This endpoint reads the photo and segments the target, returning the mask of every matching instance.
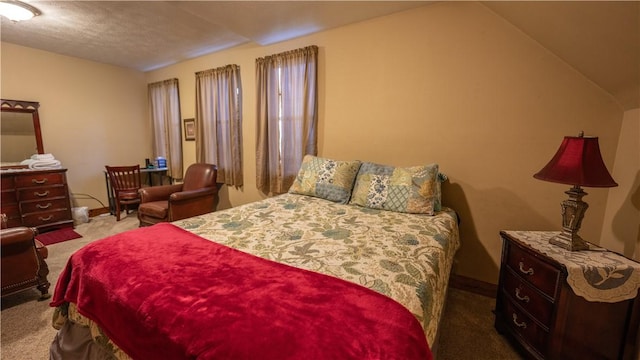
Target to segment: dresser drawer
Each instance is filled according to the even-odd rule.
[[[550,327],[550,323],[553,310],[553,303],[523,280],[510,269],[504,273],[504,285],[502,290],[505,296],[508,296],[513,303],[517,304],[532,316],[548,328]]]
[[[74,225],[71,213],[71,206],[66,179],[66,169],[49,169],[47,170],[31,170],[12,173],[1,173],[0,203],[2,211],[8,216],[7,227],[28,226],[37,228],[41,232]]]
[[[43,186],[35,188],[23,188],[18,190],[18,197],[19,201],[42,200],[53,198],[62,197],[67,197],[67,187],[64,185],[57,185],[55,186]]]
[[[15,177],[11,176],[4,177],[4,175],[1,179],[0,186],[1,189],[12,189],[15,187],[14,182]]]
[[[501,314],[505,320],[506,325],[522,340],[539,353],[543,355],[546,351],[545,347],[547,342],[548,332],[540,326],[526,314],[518,309],[509,301],[505,301],[505,305]]]
[[[23,214],[22,220],[24,226],[37,227],[55,223],[69,220],[71,218],[70,209],[58,209],[56,210],[46,211],[27,214]]]
[[[0,194],[0,203],[3,204],[10,204],[17,203],[17,201],[16,192],[12,190],[13,191],[1,191]]]
[[[61,172],[56,173],[27,174],[21,175],[16,177],[15,182],[15,186],[18,188],[60,184],[65,184],[65,174]]]
[[[1,205],[1,210],[2,214],[6,215],[7,219],[6,225],[8,228],[20,226],[22,225],[21,214],[20,215],[19,207],[17,203],[9,204],[2,202]]]
[[[518,246],[508,245],[507,264],[512,270],[516,274],[525,280],[531,283],[534,287],[539,289],[554,299],[560,276],[560,270],[552,265],[534,256]]]
[[[68,206],[67,203],[67,199],[63,197],[58,197],[44,200],[23,202],[20,205],[21,213],[27,215],[31,213],[38,212],[56,210],[66,210]]]

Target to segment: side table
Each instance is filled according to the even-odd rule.
[[[617,254],[592,245],[590,250],[572,252],[547,243],[558,232],[522,231],[500,231],[503,242],[500,275],[496,304],[495,328],[515,342],[528,358],[539,359],[638,359],[638,328],[640,324],[640,299],[638,292],[640,281],[640,264]]]

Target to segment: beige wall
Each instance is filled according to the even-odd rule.
[[[606,204],[606,208],[601,237],[601,245],[609,249],[640,261],[640,108],[624,112],[623,121],[614,164],[609,169],[618,186],[610,189]]]
[[[182,118],[195,116],[195,72],[234,63],[240,65],[242,73],[245,188],[239,189],[223,188],[221,207],[235,206],[264,198],[255,188],[255,58],[314,44],[320,47],[319,88],[319,155],[339,159],[357,159],[401,166],[438,162],[451,180],[443,186],[444,204],[458,210],[461,218],[462,247],[456,258],[454,271],[458,274],[493,283],[497,282],[501,245],[498,232],[502,229],[557,230],[560,226],[560,204],[569,186],[538,181],[532,177],[554,154],[563,137],[584,130],[586,134],[599,136],[605,163],[612,168],[619,141],[623,112],[611,97],[575,70],[479,3],[457,2],[440,2],[417,9],[269,46],[249,44],[147,73],[140,84],[140,74],[93,63],[86,75],[100,78],[119,77],[110,92],[98,99],[92,92],[65,87],[64,98],[87,97],[87,101],[112,103],[129,122],[137,124],[140,132],[145,131],[146,83],[177,77],[180,82]],[[78,189],[85,180],[100,183],[95,177],[106,161],[103,153],[117,138],[114,121],[127,122],[113,114],[114,109],[103,107],[100,116],[76,118],[70,125],[84,127],[79,132],[92,140],[71,138],[63,131],[49,127],[45,136],[45,147],[73,159],[64,161],[74,174],[82,174],[73,186]],[[590,204],[581,233],[587,240],[599,243],[609,189],[588,189],[585,200]],[[124,135],[136,145],[127,144],[119,160],[143,160],[149,140],[136,133]],[[36,100],[43,94],[54,100],[55,86],[48,87],[44,94],[17,93],[14,97]],[[185,167],[195,161],[195,143],[185,141]],[[54,150],[47,136],[67,140]],[[59,69],[43,62],[40,66],[48,72]],[[46,121],[67,121],[47,113]],[[117,103],[117,97],[130,99],[130,104]],[[2,62],[4,78],[5,56],[3,47]],[[79,149],[83,151],[82,156],[72,157]],[[127,96],[119,94],[120,90],[132,92]],[[136,153],[126,158],[127,151]],[[124,90],[127,80],[131,88]]]
[[[451,181],[444,186],[444,203],[456,209],[461,215],[462,247],[457,258],[455,270],[458,274],[496,283],[501,247],[498,232],[503,229],[555,230],[560,228],[560,203],[569,187],[535,180],[532,176],[549,161],[565,135],[576,135],[580,131],[599,136],[606,164],[613,164],[623,113],[612,98],[572,68],[480,4],[445,2],[269,46],[246,45],[148,73],[147,82],[179,77],[183,118],[194,116],[195,72],[234,63],[242,69],[245,189],[225,189],[224,206],[234,206],[262,198],[255,188],[255,58],[313,44],[320,46],[319,84],[320,88],[320,138],[319,155],[339,159],[357,159],[401,166],[438,162]],[[598,243],[608,189],[594,189],[585,200],[591,205],[581,232],[586,239]]]
[[[41,102],[39,110],[45,152],[51,153],[68,169],[67,178],[72,196],[73,206],[86,206],[93,209],[102,207],[98,201],[91,199],[88,195],[96,198],[106,205],[107,199],[103,171],[105,165],[144,164],[144,158],[151,156],[150,129],[147,122],[146,85],[144,74],[140,72],[15,45],[3,42],[1,46],[1,85],[0,94],[3,98]]]

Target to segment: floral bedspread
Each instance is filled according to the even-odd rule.
[[[434,216],[402,213],[364,208],[354,205],[343,205],[304,195],[284,194],[278,196],[226,210],[178,221],[174,224],[207,239],[271,260],[341,278],[375,290],[390,297],[408,308],[420,320],[430,345],[434,344],[437,328],[442,311],[453,257],[459,246],[459,238],[456,213],[445,208]]]
[[[264,258],[333,276],[362,285],[388,296],[409,309],[421,323],[430,346],[434,345],[439,322],[442,314],[453,257],[460,245],[457,216],[453,210],[444,208],[433,216],[401,213],[339,204],[313,197],[293,194],[284,194],[275,197],[225,210],[174,222],[174,224],[202,237]],[[54,309],[53,326],[59,330],[66,320],[88,327],[94,339],[117,360],[130,359],[92,321],[79,314],[73,303]]]

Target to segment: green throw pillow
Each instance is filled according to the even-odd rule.
[[[312,196],[343,204],[347,204],[349,200],[354,181],[361,163],[360,161],[341,161],[322,158],[310,155],[305,155],[300,169],[296,178],[289,191],[289,193]]]
[[[440,184],[438,164],[402,168],[365,162],[361,166],[357,176],[350,203],[365,207],[407,213],[415,213],[431,215],[440,210]]]

